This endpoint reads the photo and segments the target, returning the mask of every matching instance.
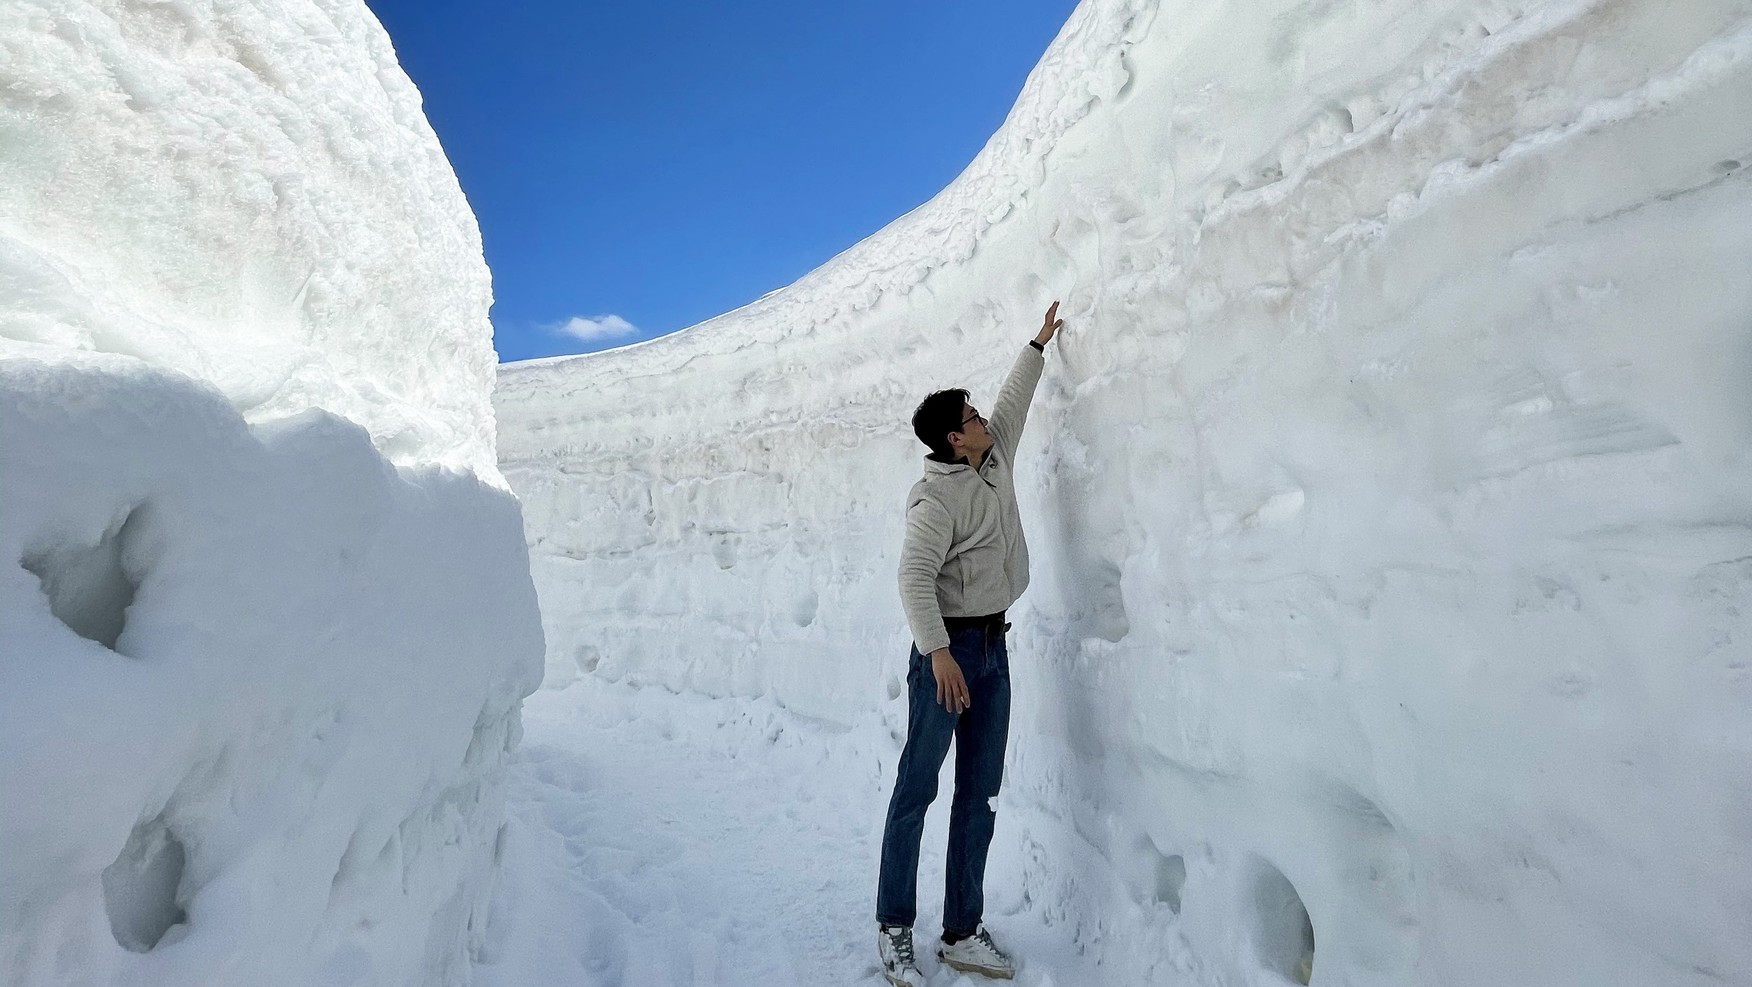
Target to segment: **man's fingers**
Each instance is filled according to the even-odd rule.
[[[954,713],[960,713],[971,705],[970,693],[963,677],[959,675],[951,675],[938,680],[938,701],[947,710]]]
[[[1056,310],[1059,304],[1059,300],[1055,300],[1051,305],[1048,310],[1045,317],[1045,323],[1050,325],[1054,323],[1056,314]]]
[[[950,713],[959,713],[971,705],[970,693],[964,676],[958,664],[950,657],[933,653],[932,670],[936,684],[936,700]]]

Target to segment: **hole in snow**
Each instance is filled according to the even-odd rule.
[[[794,623],[799,627],[807,627],[815,621],[819,611],[819,597],[817,591],[811,590],[794,603],[791,616]]]
[[[1102,559],[1090,562],[1085,575],[1084,587],[1089,605],[1088,630],[1090,634],[1110,642],[1118,642],[1129,634],[1129,617],[1124,604],[1121,583],[1121,570],[1118,564],[1109,560]]]
[[[1166,905],[1173,913],[1180,914],[1182,905],[1182,894],[1186,878],[1186,869],[1183,855],[1163,855],[1152,846],[1154,857],[1154,894],[1156,901]]]
[[[593,645],[586,643],[577,646],[574,650],[574,660],[580,672],[587,674],[594,673],[600,662],[600,654],[598,649]]]
[[[161,815],[136,826],[117,859],[103,871],[101,877],[106,910],[116,942],[130,951],[147,952],[156,947],[171,928],[186,921],[185,913],[178,903],[178,891],[186,861],[184,845],[170,832]]]
[[[1267,862],[1261,860],[1253,891],[1255,919],[1254,942],[1260,964],[1294,983],[1305,984],[1311,983],[1315,946],[1314,932],[1309,914],[1293,885],[1279,870]]]
[[[713,543],[711,549],[715,563],[722,570],[730,569],[738,563],[738,537],[726,534],[722,534]]]
[[[21,566],[37,576],[50,602],[51,613],[77,634],[114,651],[125,624],[125,611],[132,604],[138,584],[123,564],[125,548],[136,531],[140,510],[136,508],[118,525],[103,535],[95,545],[62,546],[22,558]]]

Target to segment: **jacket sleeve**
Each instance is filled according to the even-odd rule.
[[[903,608],[916,646],[925,655],[950,644],[936,592],[936,580],[942,569],[952,542],[952,521],[947,511],[932,499],[922,499],[907,510],[906,529],[899,564],[899,585]]]
[[[1044,367],[1044,354],[1031,345],[1024,345],[998,395],[989,423],[995,439],[1000,445],[1007,459],[1013,462],[1030,406]]]

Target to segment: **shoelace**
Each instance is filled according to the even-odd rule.
[[[911,929],[899,929],[891,931],[884,930],[901,963],[905,965],[916,965]]]
[[[974,938],[996,955],[1002,955],[998,950],[988,931],[982,925],[975,933]]]

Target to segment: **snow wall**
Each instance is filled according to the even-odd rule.
[[[1752,5],[1744,2],[1348,3],[1087,0],[1043,57],[1005,125],[958,180],[929,202],[784,290],[680,334],[608,353],[504,366],[496,395],[502,469],[523,499],[553,687],[586,675],[707,695],[767,696],[800,713],[849,725],[875,716],[902,730],[906,634],[894,582],[905,492],[920,470],[909,414],[927,390],[967,384],[982,409],[1052,298],[1065,306],[1017,467],[1035,582],[1013,613],[1015,717],[997,841],[1021,844],[1023,895],[1103,956],[1114,983],[1284,984],[1311,972],[1315,985],[1716,985],[1752,980],[1752,411]],[[1017,820],[1065,820],[1075,837],[1051,841]]]
[[[539,682],[542,641],[518,507],[494,464],[489,280],[474,219],[384,32],[359,0],[140,3],[27,0],[0,5],[0,569],[0,982],[11,985],[462,984],[493,893],[503,812],[503,757],[519,734],[519,700]]]

